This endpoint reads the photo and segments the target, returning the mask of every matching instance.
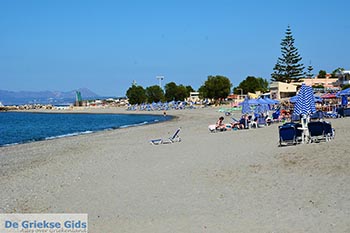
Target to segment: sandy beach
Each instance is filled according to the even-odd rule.
[[[170,111],[167,114],[177,116],[174,120],[162,123],[121,129],[58,139],[4,147],[0,147],[0,213],[89,213],[89,232],[97,233],[116,232],[179,233],[258,232],[294,233],[301,232],[350,232],[350,150],[348,145],[350,126],[350,118],[332,119],[332,124],[336,131],[336,136],[334,141],[283,147],[278,147],[278,124],[274,124],[266,128],[210,133],[207,127],[215,122],[219,116],[224,115],[213,108]],[[156,146],[149,143],[150,139],[170,137],[180,126],[182,142]],[[88,110],[88,111],[129,113],[119,109]]]

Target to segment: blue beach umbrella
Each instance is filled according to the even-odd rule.
[[[341,95],[341,105],[343,106],[347,106],[348,104],[348,96],[346,95]]]
[[[292,103],[296,103],[298,99],[298,95],[291,97],[289,101]]]
[[[260,98],[257,100],[262,106],[263,104],[263,107],[267,110],[271,109],[269,107],[269,106],[271,103],[265,99]]]
[[[290,101],[292,103],[296,103],[298,101],[299,95],[297,95],[292,97],[291,96]],[[323,102],[323,99],[319,96],[313,95],[314,101],[315,102]],[[311,88],[312,90],[312,87]]]
[[[339,98],[340,97],[344,95],[350,95],[350,86],[349,88],[339,91],[336,96]]]
[[[248,104],[251,105],[258,105],[259,103],[257,99],[248,99]]]
[[[268,102],[270,104],[279,104],[279,101],[271,99],[267,97],[265,97],[264,100]]]
[[[350,94],[350,88],[349,88],[342,90],[337,93],[336,96],[338,98],[340,98],[342,96],[349,96]]]
[[[271,110],[271,108],[269,104],[264,104],[263,106],[265,110],[266,113],[269,113],[267,112]]]
[[[322,97],[314,95],[314,98],[315,102],[322,103],[323,101]]]
[[[315,99],[313,95],[313,91],[312,87],[302,84],[301,88],[297,96],[297,100],[294,107],[294,111],[293,114],[297,114],[298,115],[303,114],[307,115],[316,112],[315,101]]]
[[[270,110],[269,103],[267,100],[260,98],[258,99],[257,100],[258,104],[259,102],[258,108],[259,107],[258,109],[261,113],[265,113],[269,111]],[[260,108],[259,106],[260,105]]]
[[[151,108],[154,110],[158,108],[158,107],[157,103],[153,102],[151,104]]]
[[[251,111],[249,103],[249,101],[246,97],[245,100],[241,103],[240,104],[242,107],[242,114],[249,114]]]
[[[267,100],[261,98],[257,99],[257,101],[258,103],[263,105],[264,104],[269,104],[269,102]]]
[[[256,106],[254,110],[255,115],[256,114],[265,113],[266,111],[265,112],[265,107],[264,106],[259,104],[259,105]]]

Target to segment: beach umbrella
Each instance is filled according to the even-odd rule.
[[[257,99],[257,102],[262,105],[266,104],[265,105],[269,104],[270,103],[266,100],[262,98],[258,98],[260,99]]]
[[[297,100],[294,107],[294,111],[293,114],[297,114],[298,115],[303,114],[307,115],[316,112],[315,101],[315,99],[313,95],[313,91],[312,87],[302,84],[301,88],[297,96]]]
[[[314,95],[314,98],[315,102],[320,103],[324,102],[323,101],[322,97]]]
[[[343,106],[347,106],[348,102],[348,96],[344,95],[341,95],[341,105]]]
[[[257,99],[248,99],[249,106],[250,105],[258,105],[259,103]]]
[[[258,99],[257,100],[260,105],[261,105],[260,110],[261,112],[266,113],[270,110],[270,108],[269,104],[270,104],[267,100],[260,98]]]
[[[292,97],[288,100],[292,103],[296,103],[298,99],[298,95]]]
[[[336,96],[336,97],[340,98],[338,97],[345,96],[349,96],[350,94],[350,88],[348,88],[343,90],[342,90],[337,93]]]
[[[249,101],[246,97],[243,102],[239,104],[242,106],[242,114],[249,114],[251,111]]]
[[[332,99],[336,98],[336,94],[331,93],[327,93],[323,95],[320,97],[323,99]]]
[[[154,110],[158,108],[158,107],[157,103],[153,102],[151,104],[151,108]]]
[[[260,104],[256,106],[254,110],[255,115],[256,114],[265,113],[266,111],[266,107],[263,106],[265,105],[260,105]]]
[[[298,101],[299,95],[297,95],[292,97],[291,96],[290,101],[292,103],[296,103]],[[315,95],[312,95],[315,102],[321,102],[324,100],[320,97]]]
[[[271,99],[267,97],[266,97],[263,99],[267,102],[269,103],[267,104],[279,104],[279,101]]]

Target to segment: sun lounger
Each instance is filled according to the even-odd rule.
[[[300,115],[294,114],[292,114],[291,119],[292,122],[296,122],[301,120]]]
[[[280,126],[279,127],[279,144],[280,146],[293,144],[292,145],[298,144],[297,143],[297,130],[295,125],[293,124],[288,124]]]
[[[266,118],[262,116],[259,116],[257,119],[257,125],[259,128],[267,126]]]
[[[327,118],[338,118],[338,114],[339,113],[335,112],[329,111],[331,112],[324,112],[324,117]]]
[[[150,140],[150,142],[152,145],[169,144],[176,142],[180,142],[181,140],[180,136],[179,135],[181,128],[178,128],[172,136],[172,137],[165,139],[160,139],[162,138]]]
[[[309,137],[309,141],[312,142],[318,142],[321,140],[326,140],[324,127],[324,123],[320,121],[313,121],[308,123]]]
[[[329,122],[324,121],[323,123],[324,129],[324,133],[326,140],[326,141],[330,141],[330,140],[334,139],[335,135],[335,131],[333,127],[332,129],[331,123]]]

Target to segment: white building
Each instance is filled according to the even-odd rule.
[[[187,99],[188,102],[199,102],[200,100],[199,96],[199,92],[190,92],[190,95]]]
[[[297,94],[297,84],[299,83],[292,83],[276,82],[272,82],[270,85],[270,91],[271,99],[282,99],[291,97]]]

